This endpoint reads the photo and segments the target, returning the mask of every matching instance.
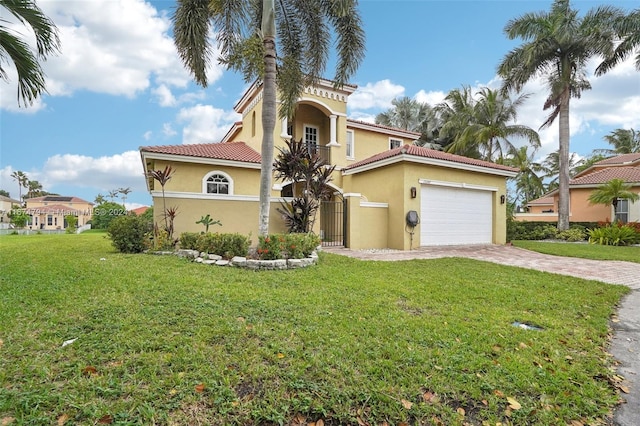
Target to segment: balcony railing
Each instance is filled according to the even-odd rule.
[[[310,155],[318,155],[327,165],[331,165],[331,146],[323,146],[315,144],[310,144],[306,143],[305,146]]]

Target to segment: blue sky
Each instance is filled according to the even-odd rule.
[[[32,179],[39,180],[47,191],[93,200],[97,194],[121,187],[130,187],[133,191],[127,198],[128,207],[150,204],[151,199],[145,188],[138,148],[145,145],[218,142],[238,117],[231,109],[247,86],[240,76],[215,65],[209,72],[211,84],[206,90],[196,86],[178,60],[171,38],[170,15],[175,2],[167,0],[146,2],[139,0],[67,0],[37,2],[60,28],[63,52],[44,63],[49,93],[30,108],[17,108],[15,83],[0,83],[0,186],[17,198],[19,190],[9,174],[20,169]],[[434,104],[440,102],[449,90],[465,85],[498,87],[500,83],[495,74],[497,64],[506,53],[521,42],[507,40],[502,31],[507,21],[526,12],[548,10],[551,1],[531,0],[490,1],[360,0],[360,8],[367,36],[367,57],[351,81],[360,88],[349,98],[349,116],[370,122],[377,113],[388,108],[393,97],[408,96]],[[607,147],[602,137],[615,128],[640,128],[640,74],[628,61],[607,75],[591,79],[593,89],[571,104],[572,151],[586,157],[595,148]],[[518,122],[537,129],[547,116],[542,107],[546,91],[540,82],[533,82],[524,89],[532,95],[520,112]],[[610,4],[628,11],[639,6],[637,1],[573,1],[572,5],[583,13],[597,5]],[[541,133],[543,145],[537,154],[540,159],[557,149],[557,124]],[[334,71],[329,67],[324,77],[331,78]]]

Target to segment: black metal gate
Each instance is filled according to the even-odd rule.
[[[320,216],[321,227],[320,234],[323,246],[344,246],[345,242],[347,219],[344,199],[339,201],[321,201]]]

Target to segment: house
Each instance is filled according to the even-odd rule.
[[[93,212],[93,204],[77,197],[69,196],[49,195],[45,196],[26,199],[26,205],[25,212],[31,216],[29,225],[30,229],[49,230],[63,229],[67,228],[67,224],[65,216],[72,215],[78,217],[77,227],[84,226],[91,220]]]
[[[357,88],[349,84],[337,90],[330,81],[320,80],[316,86],[306,88],[299,99],[295,115],[291,122],[281,119],[274,131],[276,155],[288,139],[302,140],[308,148],[336,167],[331,184],[334,196],[322,204],[315,229],[325,244],[337,244],[352,248],[392,248],[405,250],[425,245],[433,245],[506,243],[506,178],[516,176],[517,169],[412,145],[421,134],[346,118],[348,97]],[[203,227],[195,222],[207,214],[222,223],[221,232],[237,232],[257,237],[259,201],[262,93],[262,84],[254,83],[234,107],[243,119],[234,124],[220,143],[164,146],[142,146],[140,150],[144,171],[161,170],[170,165],[176,172],[163,189],[154,179],[147,178],[147,186],[153,198],[155,220],[162,223],[163,206],[178,208],[174,224],[176,235],[186,231],[201,231]],[[282,200],[289,200],[293,193],[293,183],[273,180],[269,233],[286,232],[285,224],[277,210]],[[411,210],[420,222],[410,227],[406,218]]]
[[[8,214],[14,206],[18,207],[21,206],[21,202],[19,201],[3,195],[0,195],[0,229],[9,229],[10,219]]]
[[[130,210],[130,212],[136,214],[134,215],[139,216],[145,213],[149,208],[148,206],[143,206]]]
[[[640,153],[630,153],[616,156],[599,161],[572,178],[569,183],[570,201],[570,222],[603,222],[617,219],[624,222],[640,221],[640,202],[631,202],[627,200],[620,200],[615,212],[613,207],[599,204],[594,205],[589,203],[588,199],[593,190],[613,179],[621,179],[631,186],[632,191],[640,194]],[[526,204],[528,213],[516,213],[515,218],[520,221],[557,221],[558,203],[558,191],[556,190]]]

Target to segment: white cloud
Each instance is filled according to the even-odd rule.
[[[61,41],[61,52],[56,56],[52,56],[42,65],[46,75],[47,90],[51,96],[69,96],[81,90],[132,98],[156,84],[161,85],[153,92],[165,103],[170,101],[168,87],[186,88],[191,78],[180,61],[170,34],[171,22],[164,12],[160,13],[149,3],[142,0],[99,0],[85,1],[74,0],[58,2],[43,2],[39,5],[58,27]],[[13,110],[17,107],[14,96],[6,96],[5,93],[16,93],[16,79],[12,78],[10,84],[0,83],[0,107]],[[210,84],[220,78],[224,68],[213,61],[207,73]],[[32,113],[44,108],[40,100],[35,106],[23,111]],[[20,30],[33,45],[33,35],[21,25]],[[7,69],[12,72],[12,66]]]
[[[73,154],[59,154],[48,158],[45,163],[41,172],[49,186],[63,185],[81,187],[93,187],[101,191],[107,191],[111,189],[122,187],[131,187],[133,191],[145,191],[145,180],[143,176],[143,168],[138,151],[127,151],[123,153],[110,156],[95,157]]]
[[[178,123],[187,123],[183,129],[183,143],[187,144],[198,143],[212,143],[219,142],[229,129],[232,124],[239,120],[240,116],[236,113],[232,111],[227,111],[208,105],[203,105],[199,104],[193,107],[181,109],[177,117]]]
[[[151,91],[157,98],[160,106],[167,107],[175,106],[178,102],[171,92],[171,90],[164,84],[162,84],[156,88]]]
[[[349,96],[348,106],[351,111],[371,109],[373,108],[386,109],[391,107],[391,101],[395,98],[404,95],[405,87],[392,83],[388,78],[374,83],[368,83],[364,86],[360,86],[356,91]]]
[[[147,141],[149,141],[151,138],[153,134],[153,132],[151,131],[147,131],[143,134],[143,138]]]
[[[171,137],[177,134],[177,132],[172,128],[171,123],[164,123],[163,126],[163,134],[167,137]]]
[[[424,90],[419,90],[414,97],[417,101],[422,103],[426,103],[432,107],[444,101],[446,93],[439,91],[430,91],[428,92]]]

